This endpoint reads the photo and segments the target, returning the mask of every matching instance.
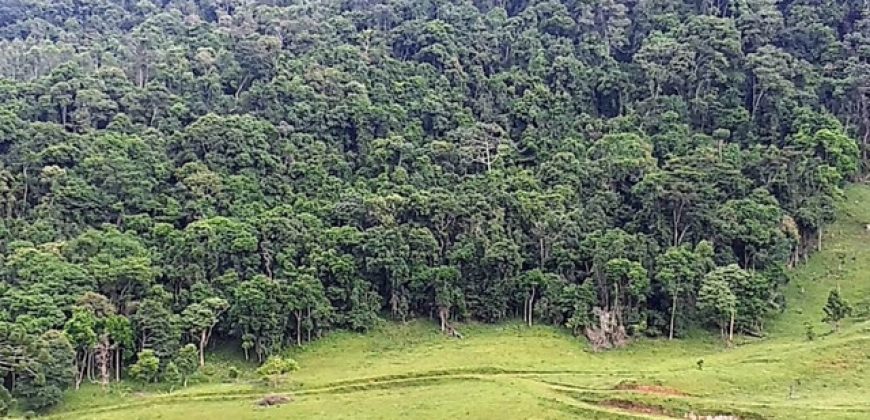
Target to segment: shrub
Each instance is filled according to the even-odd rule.
[[[132,378],[144,382],[157,382],[158,377],[160,362],[159,358],[155,354],[153,350],[147,349],[139,352],[137,362],[130,367],[129,373]]]
[[[298,370],[299,366],[297,362],[290,358],[284,358],[277,356],[270,356],[264,364],[257,369],[257,373],[270,383],[273,387],[278,385],[279,382],[284,375],[293,371]]]

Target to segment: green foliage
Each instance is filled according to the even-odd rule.
[[[137,360],[134,364],[130,366],[129,372],[131,377],[136,380],[146,383],[155,382],[159,379],[160,367],[160,360],[156,355],[154,350],[146,349],[137,354]]]
[[[458,417],[501,418],[623,418],[625,413],[613,413],[612,405],[594,406],[609,400],[661,408],[674,418],[695,415],[735,415],[744,418],[861,418],[867,403],[863,385],[869,378],[864,325],[856,323],[833,335],[810,342],[805,339],[804,321],[816,325],[829,292],[839,284],[841,296],[857,302],[870,291],[867,273],[870,261],[863,221],[870,220],[870,187],[850,186],[841,217],[831,229],[830,246],[793,271],[784,289],[789,304],[782,314],[768,321],[764,339],[741,337],[726,351],[711,342],[708,335],[695,331],[674,342],[639,338],[620,351],[596,353],[560,328],[538,324],[530,328],[517,321],[491,325],[474,322],[455,324],[466,337],[462,340],[446,340],[431,320],[422,319],[404,323],[388,323],[366,334],[336,332],[291,353],[305,368],[293,374],[293,382],[273,390],[276,395],[294,394],[292,403],[268,409],[270,413],[303,417],[352,417],[369,412],[385,418],[441,419],[445,414],[445,404],[421,405],[419,401],[448,401]],[[55,415],[62,417],[86,414],[100,419],[148,417],[180,418],[192,412],[213,417],[258,418],[264,411],[251,409],[251,383],[242,381],[228,384],[203,384],[167,400],[162,394],[108,393],[91,386],[72,393]],[[583,405],[541,405],[536,402],[570,386]],[[209,363],[206,381],[223,379],[221,363]],[[842,270],[838,270],[839,249],[849,255]],[[685,395],[663,396],[648,392],[680,392]],[[798,401],[787,399],[793,384]],[[326,396],[342,404],[323,404]],[[214,358],[224,357],[223,348]],[[306,392],[292,392],[301,386]],[[628,390],[632,385],[645,388]],[[385,405],[396,409],[384,411]]]
[[[146,298],[139,304],[137,309],[131,318],[138,337],[142,338],[141,345],[152,350],[157,357],[163,359],[171,358],[180,346],[180,327],[179,316],[171,311],[171,309],[164,300],[163,289],[152,289],[153,295]]]
[[[196,346],[192,344],[187,344],[180,349],[174,363],[179,373],[182,384],[186,387],[191,376],[197,372],[199,368],[198,351]]]
[[[287,374],[299,369],[299,365],[295,360],[286,357],[270,356],[257,370],[257,374],[269,381],[272,386],[277,386],[281,379]]]
[[[702,281],[698,296],[698,306],[706,315],[708,319],[718,325],[723,336],[724,336],[728,323],[728,319],[733,317],[737,311],[737,298],[731,288],[731,283],[735,277],[746,275],[739,267],[733,265],[728,267],[717,269],[707,274]]]
[[[25,381],[16,385],[16,392],[17,396],[16,400],[20,403],[22,407],[28,410],[39,411],[45,410],[58,404],[63,400],[63,390],[56,385],[40,383],[33,381]]]
[[[712,245],[708,242],[702,241],[693,250],[687,246],[675,247],[670,248],[657,259],[657,280],[671,299],[672,305],[670,312],[671,320],[669,328],[669,338],[674,338],[678,308],[680,304],[687,310],[693,310],[692,303],[696,301],[703,278],[714,266]]]
[[[8,413],[10,408],[14,402],[11,395],[4,385],[0,385],[0,416],[5,417]]]
[[[196,342],[201,366],[211,342],[239,342],[247,357],[261,362],[290,345],[301,346],[337,330],[370,331],[386,316],[394,319],[439,318],[442,328],[466,320],[494,322],[514,317],[566,326],[580,336],[603,310],[630,334],[682,336],[691,324],[733,324],[737,331],[762,333],[767,319],[783,306],[784,272],[821,248],[845,184],[870,171],[870,124],[866,97],[869,18],[861,2],[781,4],[765,0],[723,4],[706,2],[448,1],[393,0],[380,3],[326,0],[300,6],[290,1],[93,1],[85,2],[15,1],[0,8],[0,323],[15,325],[15,348],[38,340],[46,331],[64,329],[73,347],[77,386],[87,376],[120,378],[135,349],[148,348],[165,364],[176,362],[184,342]],[[13,364],[18,368],[34,363],[30,355]]]
[[[38,336],[29,335],[19,327],[0,324],[0,353],[3,357],[0,362],[0,373],[4,377],[11,373],[17,376],[10,394],[26,410],[43,411],[60,403],[63,397],[63,392],[73,383],[75,374],[73,363],[75,353],[71,344],[63,333],[52,330]],[[10,400],[8,391],[4,389],[0,398],[4,400],[4,404],[7,408]]]
[[[173,385],[182,383],[183,377],[179,369],[176,365],[174,361],[169,361],[166,365],[162,374],[161,378],[162,382]]]
[[[134,332],[129,318],[118,315],[114,315],[104,319],[104,328],[116,347],[116,348],[129,349],[134,349]]]
[[[825,306],[822,308],[825,315],[822,321],[829,323],[835,331],[839,329],[839,322],[852,314],[852,308],[846,300],[841,297],[839,289],[832,289],[829,294]]]
[[[83,309],[79,309],[74,312],[72,317],[66,323],[64,327],[64,331],[69,338],[72,344],[77,348],[90,348],[97,342],[96,325],[96,320],[91,312]]]
[[[281,346],[283,338],[283,321],[281,317],[284,312],[279,298],[282,296],[279,284],[273,280],[261,275],[239,284],[233,291],[234,302],[232,315],[235,323],[242,333],[242,346],[248,358],[249,350],[253,349],[258,360],[263,360],[275,350]]]

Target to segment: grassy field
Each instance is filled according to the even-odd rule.
[[[788,306],[786,312],[770,322],[766,339],[744,338],[734,348],[726,348],[714,337],[703,335],[679,341],[641,340],[624,349],[602,353],[592,353],[582,341],[551,327],[462,325],[464,340],[447,339],[436,331],[435,325],[423,322],[389,326],[368,335],[338,333],[293,353],[303,368],[278,389],[268,389],[250,377],[251,366],[238,366],[246,374],[232,381],[220,379],[232,357],[218,357],[205,373],[208,382],[173,392],[136,392],[120,389],[107,393],[93,387],[74,392],[52,417],[86,419],[172,419],[229,418],[430,419],[461,418],[538,419],[579,418],[684,418],[688,415],[731,415],[735,418],[832,419],[870,419],[870,235],[863,226],[870,222],[870,187],[852,187],[842,207],[839,222],[828,230],[826,249],[794,273],[787,290]],[[838,285],[857,310],[857,316],[834,335],[820,320],[827,292]],[[288,395],[293,401],[279,407],[259,408],[255,403],[265,395]],[[820,336],[815,341],[806,340],[804,322],[813,323]],[[703,358],[703,371],[696,364]]]

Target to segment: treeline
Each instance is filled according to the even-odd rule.
[[[335,329],[367,330],[383,319],[433,318],[446,330],[454,320],[546,322],[566,327],[602,348],[621,344],[630,336],[678,337],[692,325],[708,327],[729,338],[736,332],[762,333],[765,319],[782,308],[785,271],[820,246],[843,184],[867,171],[870,130],[870,10],[862,2],[749,0],[708,2],[654,1],[414,0],[143,0],[14,0],[0,3],[0,294],[0,414],[12,395],[26,409],[42,409],[57,403],[63,389],[90,380],[105,383],[131,375],[148,381],[186,374],[216,338],[239,343],[248,357],[261,361],[283,347],[302,344]]]

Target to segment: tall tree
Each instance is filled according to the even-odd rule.
[[[205,349],[212,335],[213,330],[215,326],[219,321],[221,316],[229,307],[229,303],[224,299],[214,297],[205,299],[202,302],[190,304],[181,314],[181,322],[185,324],[187,330],[193,335],[198,337],[199,359],[200,366],[204,366],[205,362]]]
[[[714,267],[713,256],[713,249],[710,243],[702,241],[692,249],[686,246],[670,248],[658,257],[656,265],[656,279],[664,289],[671,299],[669,330],[669,339],[673,339],[677,314],[678,304],[681,298],[690,303],[695,300],[703,277]]]

